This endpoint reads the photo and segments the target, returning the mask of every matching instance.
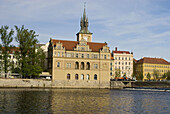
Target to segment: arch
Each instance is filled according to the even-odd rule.
[[[94,80],[97,80],[97,74],[94,75]]]
[[[67,76],[67,80],[70,80],[71,76],[68,72]]]
[[[78,74],[75,74],[75,80],[78,80]]]
[[[79,63],[77,61],[75,64],[75,69],[79,69]]]
[[[91,75],[87,74],[86,79],[89,80],[90,80],[90,76]]]
[[[86,65],[86,70],[90,70],[90,63],[88,61]]]
[[[84,74],[81,74],[81,80],[84,80]]]
[[[84,70],[84,62],[81,62],[81,70]]]

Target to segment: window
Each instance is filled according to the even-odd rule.
[[[127,65],[127,62],[125,62],[125,65]]]
[[[75,64],[75,69],[79,69],[79,63],[77,61]]]
[[[70,80],[70,74],[67,74],[67,80]]]
[[[71,53],[67,53],[67,57],[71,57]]]
[[[114,63],[117,64],[117,62]]]
[[[90,80],[90,75],[88,73],[86,79],[89,80]]]
[[[95,73],[94,78],[94,80],[97,80],[97,75]]]
[[[130,66],[130,61],[129,64]]]
[[[117,60],[117,57],[115,57],[115,60]]]
[[[90,70],[90,63],[88,62],[87,61],[86,70]]]
[[[94,58],[97,59],[98,58],[96,53],[95,55],[94,53]]]
[[[57,67],[60,67],[60,62],[57,62]]]
[[[130,61],[130,56],[129,59]]]
[[[67,68],[71,68],[71,63],[67,63],[66,66]]]
[[[120,61],[120,56],[119,59]]]
[[[98,69],[98,64],[94,64],[94,69]]]
[[[58,52],[57,56],[60,57],[60,52]]]
[[[84,70],[84,62],[81,62],[81,70]]]
[[[127,60],[127,57],[124,59]]]
[[[76,58],[78,58],[78,54],[76,54]]]
[[[106,55],[104,55],[104,59],[106,59]]]
[[[120,61],[119,64],[120,66]]]
[[[124,62],[122,62],[122,65],[124,65]]]
[[[84,80],[84,74],[81,74],[81,80]]]
[[[124,57],[122,57],[122,60],[124,60]]]
[[[87,54],[87,58],[89,58],[89,54]]]
[[[75,74],[75,80],[78,80],[78,74]]]
[[[82,58],[84,58],[84,54],[82,54]]]

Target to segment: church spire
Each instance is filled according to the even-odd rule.
[[[86,11],[85,4],[87,3],[84,3],[84,8],[83,17],[81,17],[81,19],[80,24],[81,28],[79,33],[86,33],[84,34],[89,33],[90,33],[88,29],[88,17],[86,15]]]

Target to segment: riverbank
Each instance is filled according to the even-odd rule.
[[[132,88],[142,87],[145,88],[170,88],[170,82],[166,81],[167,82],[149,82],[135,81],[137,82],[129,81],[120,81],[102,82],[102,83],[98,81],[85,81],[81,80],[77,81],[68,80],[64,81],[53,81],[45,79],[0,79],[0,88],[96,88],[115,89]]]

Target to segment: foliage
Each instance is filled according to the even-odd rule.
[[[151,78],[151,76],[149,72],[148,71],[147,78],[149,81]]]
[[[158,79],[159,75],[159,71],[155,69],[153,71],[153,76],[155,80]]]
[[[121,75],[121,70],[119,69],[115,69],[115,77],[120,77]]]
[[[140,73],[139,76],[139,80],[143,80],[144,77],[142,73]]]
[[[35,77],[40,76],[38,75],[42,72],[42,68],[45,66],[42,66],[45,55],[41,49],[38,49],[38,52],[36,52],[36,46],[38,42],[37,36],[35,32],[36,31],[25,29],[23,25],[21,28],[15,26],[15,28],[17,32],[17,37],[16,35],[15,39],[18,43],[19,48],[20,50],[16,55],[19,62],[20,66],[19,65],[21,75],[25,78],[29,76]],[[43,60],[41,60],[42,58]]]
[[[169,71],[165,73],[164,72],[163,78],[167,80],[170,80],[170,71]]]
[[[5,79],[7,76],[7,74],[10,68],[11,64],[11,63],[8,58],[10,55],[9,56],[10,49],[14,46],[10,45],[13,40],[13,36],[14,32],[12,29],[8,32],[9,27],[7,26],[2,26],[0,29],[0,33],[1,39],[2,45],[1,43],[0,49],[2,52],[2,65],[3,63],[2,67],[3,65],[3,70],[5,73]]]

